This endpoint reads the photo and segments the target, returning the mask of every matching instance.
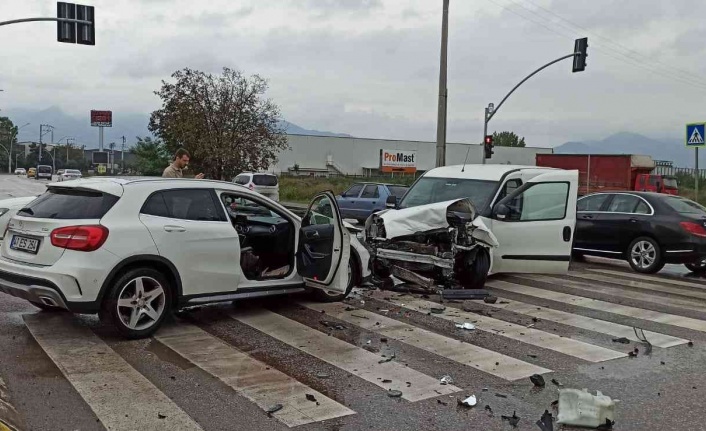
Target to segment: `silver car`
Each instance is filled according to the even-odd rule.
[[[279,187],[277,175],[266,173],[241,173],[233,179],[234,183],[244,186],[251,190],[261,194],[275,201],[279,201]]]
[[[62,172],[58,174],[58,181],[66,181],[78,179],[82,178],[82,174],[81,171],[74,169],[67,169]]]

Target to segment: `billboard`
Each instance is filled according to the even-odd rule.
[[[90,113],[91,122],[91,126],[96,127],[112,127],[112,111],[96,110],[91,110]]]
[[[92,163],[95,164],[108,164],[108,153],[106,152],[94,151],[92,154]]]
[[[415,150],[388,150],[382,149],[380,156],[380,168],[382,172],[399,172],[414,173],[417,169],[417,155]]]

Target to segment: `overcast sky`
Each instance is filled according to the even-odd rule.
[[[160,105],[153,91],[178,68],[189,67],[216,73],[226,66],[268,78],[270,85],[269,96],[281,106],[285,119],[303,127],[377,138],[435,140],[436,128],[442,0],[95,0],[97,23],[95,47],[57,43],[55,23],[29,23],[0,27],[0,109],[11,114],[13,108],[43,109],[55,104],[72,115],[87,116],[90,109],[111,109],[117,112],[148,114]],[[561,62],[531,79],[512,96],[491,123],[490,130],[511,130],[526,137],[530,146],[554,146],[569,140],[597,139],[619,131],[632,131],[654,137],[681,137],[686,122],[705,119],[706,67],[702,0],[450,0],[448,140],[475,143],[481,139],[483,107],[489,102],[497,103],[524,76],[542,64],[572,51],[574,37],[589,36],[588,70],[572,75],[570,61]],[[56,2],[47,0],[0,0],[0,20],[39,16],[55,16]]]

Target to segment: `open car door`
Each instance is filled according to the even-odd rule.
[[[500,244],[493,251],[493,263],[491,272],[496,273],[510,272],[531,273],[564,273],[568,271],[571,257],[572,243],[576,222],[576,213],[578,182],[578,171],[559,170],[536,176],[496,204],[492,211],[491,229]]]
[[[348,231],[344,228],[339,209],[334,195],[330,192],[324,192],[315,196],[302,220],[301,226],[298,237],[297,260],[297,273],[302,276],[306,285],[310,287],[341,293],[346,291],[348,283],[348,263],[350,256],[350,239]]]

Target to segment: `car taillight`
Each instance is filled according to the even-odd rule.
[[[73,226],[58,228],[51,232],[50,236],[52,245],[57,247],[79,251],[94,251],[101,247],[107,239],[109,233],[108,229],[100,225],[88,225],[84,226]]]
[[[696,236],[702,237],[706,237],[706,228],[701,224],[696,223],[692,222],[681,222],[680,225],[683,229],[692,234]]]

